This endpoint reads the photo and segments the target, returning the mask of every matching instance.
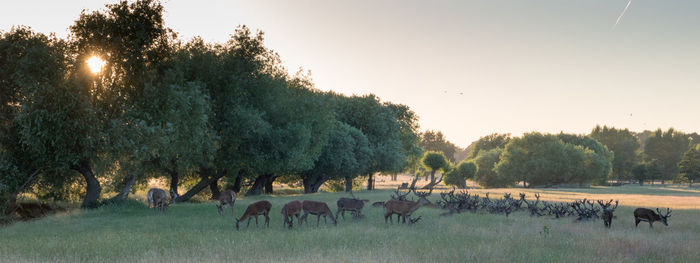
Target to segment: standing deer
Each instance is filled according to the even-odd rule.
[[[349,193],[353,198],[348,198],[342,197],[337,201],[337,205],[338,209],[336,215],[336,221],[341,214],[344,220],[344,211],[351,211],[355,218],[363,218],[362,211],[364,204],[365,203],[370,201],[366,199],[363,200],[356,198],[352,192]]]
[[[320,216],[324,216],[324,222],[327,222],[326,219],[328,215],[335,226],[337,222],[330,209],[327,204],[323,202],[311,201],[306,200],[302,202],[302,207],[304,214],[302,215],[300,224],[301,226],[301,222],[305,222],[307,218],[308,214],[317,215],[317,227],[320,221]]]
[[[665,216],[660,212],[658,208],[656,209],[657,213],[653,212],[651,209],[643,208],[638,208],[634,210],[635,224],[636,228],[640,221],[644,221],[649,222],[650,228],[654,228],[653,227],[652,223],[656,221],[660,221],[666,226],[668,226],[667,220],[670,216],[671,211],[668,207]]]
[[[283,226],[286,227],[292,228],[293,226],[293,218],[295,215],[297,219],[299,224],[301,224],[300,214],[302,209],[302,203],[299,201],[294,200],[289,202],[284,205],[281,211],[282,214],[284,218],[284,222]]]
[[[386,201],[384,205],[385,211],[385,223],[387,223],[387,218],[393,225],[393,221],[392,217],[394,213],[398,215],[397,222],[399,222],[403,216],[403,222],[405,223],[407,216],[409,219],[409,223],[413,223],[417,222],[420,218],[414,220],[410,217],[412,213],[422,206],[431,202],[426,198],[432,193],[432,188],[431,191],[427,193],[421,193],[415,192],[416,195],[419,196],[419,200],[415,202],[411,201],[402,200],[398,200],[394,199]]]
[[[168,205],[169,205],[168,196],[166,192],[164,190],[156,188],[152,188],[147,192],[147,196],[149,208],[153,205],[154,211],[158,211],[159,210],[164,214],[166,213]]]
[[[225,205],[229,205],[232,211],[232,216],[236,216],[234,214],[234,206],[236,198],[236,193],[232,190],[226,190],[222,192],[221,191],[219,198],[218,197],[220,204],[217,205],[218,211],[219,214],[223,216],[224,210],[223,212],[223,208]]]
[[[612,221],[613,217],[613,213],[617,207],[618,205],[618,201],[615,201],[615,205],[611,208],[610,207],[613,200],[611,198],[611,200],[604,204],[602,200],[597,200],[597,201],[603,210],[602,217],[604,224],[606,228],[610,228],[611,226]]]
[[[236,217],[236,229],[239,229],[242,222],[246,219],[248,219],[247,226],[248,227],[252,218],[254,217],[256,221],[256,227],[258,224],[258,215],[264,215],[265,219],[265,225],[269,228],[269,219],[270,219],[268,215],[271,208],[271,202],[264,200],[262,200],[249,205],[240,219]]]

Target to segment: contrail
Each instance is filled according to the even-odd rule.
[[[611,32],[614,31],[614,30],[621,19],[622,18],[629,7],[632,1],[633,0],[630,0],[620,15],[617,19],[615,24],[614,25],[611,29]]]

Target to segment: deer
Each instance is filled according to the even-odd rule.
[[[403,222],[405,223],[407,216],[409,219],[409,224],[417,222],[420,218],[414,220],[410,217],[412,213],[422,206],[431,203],[427,198],[431,193],[432,189],[427,193],[420,193],[413,191],[419,197],[418,201],[411,201],[394,199],[386,201],[384,205],[385,211],[384,218],[385,216],[385,222],[390,221],[393,225],[393,221],[392,217],[394,213],[398,215],[397,222],[399,222],[403,216]]]
[[[602,200],[597,200],[598,203],[601,207],[603,209],[602,216],[603,221],[606,228],[611,228],[612,220],[614,216],[613,213],[615,209],[616,209],[618,205],[618,201],[615,201],[615,205],[611,208],[610,207],[612,203],[612,198],[611,200],[604,204]]]
[[[341,197],[337,202],[337,206],[338,208],[335,219],[337,220],[342,211],[343,220],[345,220],[344,215],[345,211],[351,211],[355,218],[360,218],[364,217],[362,214],[362,210],[365,203],[370,201],[366,199],[362,200],[355,197],[351,190],[350,192],[351,198]]]
[[[258,224],[258,216],[262,214],[265,218],[265,225],[269,228],[269,219],[270,219],[268,215],[271,208],[271,202],[264,200],[250,204],[240,218],[236,218],[236,230],[240,229],[240,225],[245,219],[249,219],[248,220],[246,227],[248,227],[252,218],[254,217],[256,222],[256,227]]]
[[[337,221],[333,215],[332,212],[326,203],[322,202],[312,201],[306,200],[302,202],[302,207],[304,214],[302,215],[300,225],[306,221],[308,214],[317,215],[317,227],[320,221],[320,216],[324,216],[324,222],[327,222],[325,217],[329,216],[333,224],[336,225]]]
[[[301,224],[300,214],[302,209],[302,203],[299,201],[294,200],[289,202],[284,205],[281,211],[282,214],[284,218],[284,222],[283,226],[286,227],[292,228],[293,226],[293,216],[296,216],[297,219],[299,224]]]
[[[219,204],[217,206],[218,212],[222,217],[224,213],[223,208],[225,205],[229,205],[232,211],[232,216],[236,216],[234,214],[234,206],[236,199],[236,193],[232,190],[229,189],[224,191],[220,193],[218,200],[219,200]]]
[[[650,209],[644,208],[638,208],[634,210],[635,223],[635,227],[637,227],[640,221],[644,221],[649,222],[651,228],[653,228],[653,222],[658,221],[662,222],[666,226],[668,226],[667,220],[670,216],[671,211],[668,207],[665,216],[660,212],[658,208],[656,209],[657,213],[656,213]]]
[[[169,205],[168,195],[167,195],[166,191],[158,188],[152,188],[147,192],[147,196],[149,208],[150,208],[152,204],[155,212],[156,212],[160,210],[164,215],[167,211],[167,208]]]

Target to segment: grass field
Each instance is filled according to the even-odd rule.
[[[289,200],[326,200],[335,213],[335,200],[345,194],[326,193],[305,195],[246,197],[236,201],[236,215],[240,216],[249,203],[263,199],[272,201],[270,228],[253,226],[236,231],[230,209],[223,217],[218,215],[214,202],[177,204],[171,206],[166,216],[156,215],[142,203],[134,201],[120,206],[107,206],[94,210],[55,215],[38,220],[18,223],[0,229],[0,262],[188,262],[280,262],[463,262],[467,261],[496,262],[700,262],[700,191],[681,187],[650,187],[627,186],[584,189],[488,189],[493,199],[505,192],[525,192],[530,199],[535,192],[542,193],[542,200],[569,201],[586,197],[594,199],[620,199],[612,229],[606,231],[601,220],[577,223],[571,218],[531,217],[522,211],[508,216],[477,213],[466,213],[448,217],[438,216],[443,211],[432,208],[422,208],[415,213],[423,218],[415,225],[384,224],[381,208],[365,206],[366,218],[362,220],[340,219],[338,226],[322,223],[316,228],[314,216],[308,219],[311,224],[291,230],[283,229],[280,208]],[[638,207],[671,207],[673,211],[668,228],[657,222],[652,230],[644,221],[635,229],[632,210]],[[379,190],[370,192],[356,192],[357,197],[380,201],[388,199],[392,191]],[[430,199],[435,200],[440,197],[434,193]]]

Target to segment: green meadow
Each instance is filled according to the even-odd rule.
[[[249,203],[263,199],[272,202],[270,227],[263,227],[263,216],[258,227],[254,223],[237,231],[230,210],[220,217],[213,202],[172,204],[166,215],[160,215],[147,208],[141,196],[119,205],[107,205],[94,210],[77,210],[32,221],[20,222],[0,229],[0,261],[17,262],[299,262],[571,262],[700,262],[700,191],[679,187],[627,186],[584,189],[488,189],[494,199],[503,192],[526,193],[529,199],[535,193],[541,193],[544,201],[563,201],[586,197],[597,199],[613,197],[621,201],[611,229],[604,229],[602,220],[575,222],[573,217],[555,219],[549,216],[532,217],[522,210],[507,216],[482,213],[464,213],[448,217],[440,216],[442,210],[425,206],[414,213],[423,217],[415,225],[387,224],[383,218],[383,208],[372,207],[370,202],[364,208],[365,219],[340,218],[337,227],[322,220],[317,228],[315,216],[309,216],[308,223],[290,230],[283,228],[280,210],[284,203],[293,200],[315,200],[327,202],[335,213],[335,201],[345,193],[325,193],[302,195],[240,197],[235,204],[235,216],[240,216]],[[632,211],[639,206],[654,208],[658,202],[673,209],[668,228],[658,221],[652,229],[644,221],[635,229]],[[392,192],[388,190],[355,193],[358,197],[369,199],[373,202],[387,200]],[[434,201],[439,200],[439,194],[435,193],[429,198]]]

